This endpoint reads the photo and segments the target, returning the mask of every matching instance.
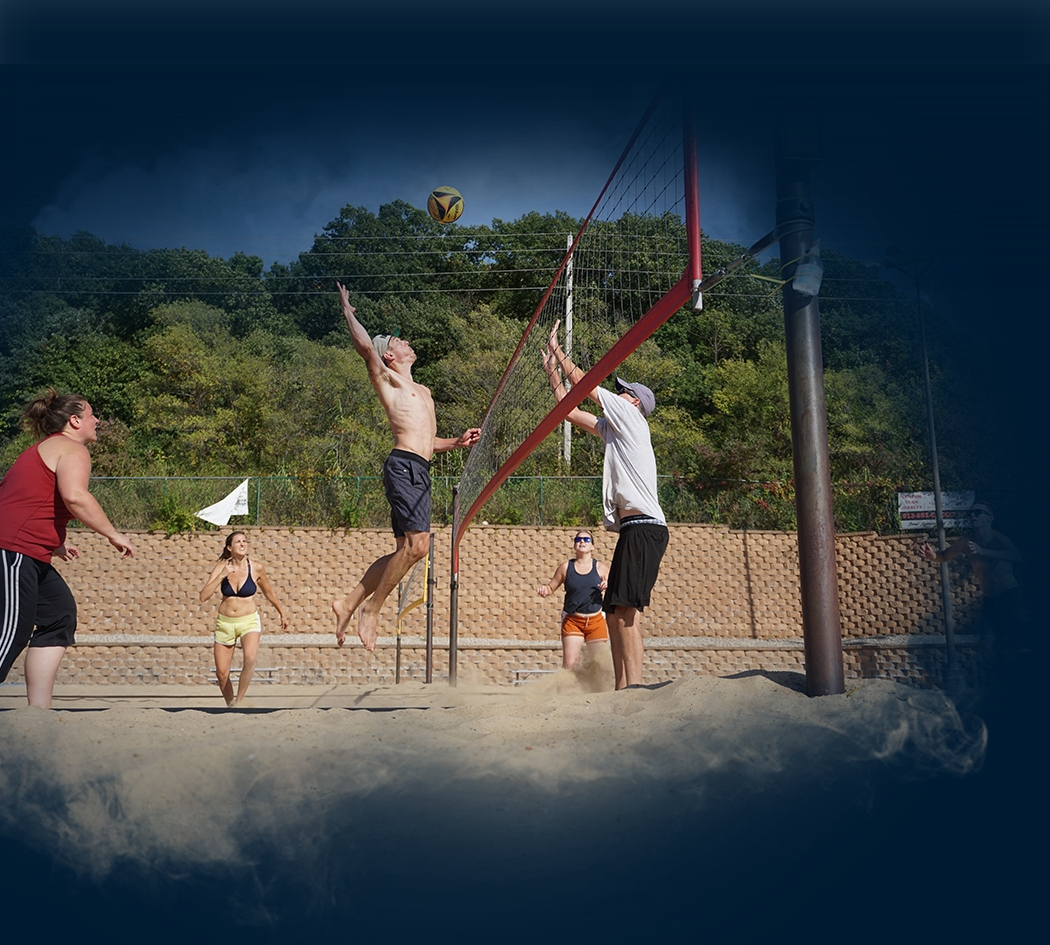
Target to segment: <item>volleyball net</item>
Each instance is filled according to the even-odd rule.
[[[675,96],[660,94],[652,100],[579,231],[568,238],[566,254],[531,317],[495,391],[482,425],[480,440],[471,450],[460,479],[453,511],[453,573],[458,572],[458,548],[464,534],[496,490],[590,392],[615,371],[656,330],[684,306],[702,309],[703,294],[769,247],[780,237],[776,228],[731,261],[704,277],[702,271],[696,123],[688,103]],[[584,372],[584,377],[557,403],[543,364],[543,352],[556,325],[563,350]]]
[[[777,241],[777,230],[772,231],[733,260],[704,278],[702,270],[696,123],[688,103],[675,96],[659,94],[650,103],[579,231],[567,238],[567,252],[528,323],[497,387],[482,424],[479,442],[470,450],[453,503],[452,591],[450,618],[450,682],[455,685],[460,542],[491,496],[592,390],[605,380],[665,322],[684,307],[702,308],[704,293]],[[564,351],[585,374],[558,403],[543,365],[543,353],[555,328]]]
[[[454,518],[454,559],[463,535],[495,491],[601,380],[605,379],[674,312],[689,304],[700,307],[702,274],[695,129],[681,102],[663,94],[652,100],[579,231],[567,238],[567,252],[531,318],[496,389],[482,426],[480,440],[472,449],[461,476]],[[543,366],[543,351],[556,322],[563,349],[586,375],[558,404]]]

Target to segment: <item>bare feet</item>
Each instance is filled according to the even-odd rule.
[[[376,644],[378,632],[378,615],[369,614],[366,608],[363,607],[359,615],[358,630],[358,634],[365,649],[370,652],[374,652]]]
[[[346,629],[353,614],[353,610],[348,607],[345,599],[333,602],[332,608],[337,618],[336,631],[335,631],[337,643],[340,647],[344,645]]]

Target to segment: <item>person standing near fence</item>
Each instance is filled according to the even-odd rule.
[[[548,597],[564,583],[566,591],[561,618],[561,630],[563,653],[563,669],[575,670],[585,644],[589,647],[609,644],[609,634],[603,611],[602,593],[607,586],[608,568],[593,557],[593,537],[587,530],[578,530],[573,540],[574,558],[561,563],[548,583],[537,588],[539,597]]]
[[[1020,587],[1012,566],[1021,561],[1021,553],[1008,537],[993,529],[994,511],[989,503],[976,500],[968,511],[971,527],[969,533],[957,539],[942,552],[936,551],[926,541],[919,545],[918,554],[926,560],[939,563],[961,556],[968,558],[981,591],[981,632],[1000,663],[1016,664],[1027,655],[1031,642],[1027,637],[1027,614]]]
[[[288,625],[283,609],[269,580],[263,562],[250,560],[248,556],[248,538],[244,532],[236,531],[228,536],[222,553],[200,593],[201,603],[207,602],[218,589],[222,595],[215,631],[214,654],[218,685],[228,706],[242,704],[253,675],[261,639],[261,621],[254,597],[259,589],[280,615],[281,630],[286,630]],[[235,695],[230,677],[233,652],[239,639],[242,647],[242,666]]]
[[[136,553],[130,539],[115,529],[89,489],[91,458],[86,444],[96,442],[98,421],[86,399],[76,394],[60,395],[52,388],[46,396],[29,403],[23,414],[25,425],[40,441],[20,454],[0,482],[0,562],[3,572],[0,603],[0,683],[5,680],[16,658],[29,646],[24,665],[28,704],[50,709],[56,676],[67,647],[73,645],[77,618],[76,601],[63,578],[51,563],[53,555],[70,563],[81,556],[77,547],[66,544],[66,527],[73,518],[105,538],[127,559]]]

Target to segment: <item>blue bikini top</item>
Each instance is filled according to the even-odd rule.
[[[251,566],[249,559],[247,577],[238,590],[234,590],[229,582],[228,577],[224,577],[220,586],[221,592],[224,597],[230,597],[234,596],[242,598],[246,598],[254,596],[257,590],[256,585],[251,575]]]

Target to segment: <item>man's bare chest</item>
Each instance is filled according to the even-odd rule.
[[[434,403],[432,395],[429,389],[423,385],[412,383],[401,386],[394,392],[390,406],[393,413],[406,418],[415,418],[428,417],[434,415]]]

